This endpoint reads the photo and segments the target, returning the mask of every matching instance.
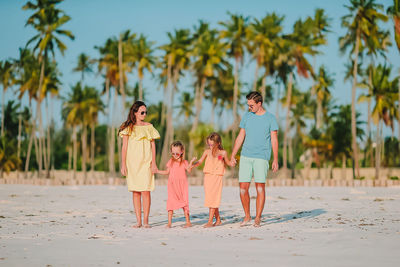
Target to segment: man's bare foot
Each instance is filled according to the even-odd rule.
[[[251,219],[250,217],[248,218],[245,217],[241,223],[240,226],[246,226],[250,223]]]
[[[260,227],[261,225],[260,226],[261,220],[261,218],[255,218],[253,226],[256,227]]]
[[[205,228],[209,228],[214,226],[212,222],[208,222],[208,223],[202,226]]]
[[[189,222],[190,223],[186,223],[183,227],[183,228],[187,228],[192,227],[192,224]]]
[[[146,228],[150,228],[152,227],[148,224],[143,224],[143,227]]]
[[[168,224],[167,223],[166,228],[171,228],[171,224]]]
[[[217,220],[213,225],[214,226],[218,226],[222,224],[221,220]]]
[[[143,225],[139,223],[137,224],[132,226],[132,228],[141,228],[142,226]]]

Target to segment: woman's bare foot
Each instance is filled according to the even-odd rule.
[[[250,216],[249,218],[247,218],[245,217],[241,223],[240,226],[247,226],[251,220]]]
[[[148,224],[144,224],[143,227],[146,228],[150,228],[152,227]]]
[[[261,225],[260,226],[261,220],[260,218],[255,218],[253,226],[256,227],[260,227]]]
[[[214,226],[218,226],[222,224],[221,220],[217,220],[213,225]]]
[[[208,222],[208,223],[202,226],[205,228],[209,228],[214,226],[212,222]]]
[[[139,223],[137,224],[132,226],[132,228],[141,228],[142,226],[143,225]]]
[[[189,222],[190,223],[186,223],[183,227],[183,228],[187,228],[192,227],[192,224]]]

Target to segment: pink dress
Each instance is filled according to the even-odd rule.
[[[167,209],[168,211],[177,209],[184,208],[185,212],[189,210],[188,184],[186,172],[186,168],[188,165],[188,161],[178,162],[170,159],[166,166],[170,169],[168,181],[168,190]]]
[[[221,156],[213,157],[211,150],[208,150],[204,168],[203,170],[204,174],[204,181],[205,201],[204,203],[205,207],[214,208],[218,208],[220,205],[223,183],[223,176],[225,172],[225,165],[224,158]]]

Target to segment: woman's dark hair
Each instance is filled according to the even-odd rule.
[[[249,100],[254,100],[255,103],[259,103],[259,102],[263,103],[263,99],[261,94],[259,92],[253,91],[246,95],[246,99]]]
[[[207,137],[207,141],[210,140],[214,142],[214,146],[212,150],[212,155],[215,156],[216,156],[218,150],[223,150],[222,142],[222,138],[221,137],[218,133],[214,132],[213,132]]]
[[[130,127],[131,130],[136,123],[136,118],[135,113],[138,112],[138,111],[141,106],[145,106],[146,107],[145,103],[141,101],[137,101],[135,102],[134,102],[130,109],[127,119],[124,123],[120,126],[119,131],[121,131],[128,127]]]

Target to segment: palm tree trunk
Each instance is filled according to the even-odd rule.
[[[32,122],[32,127],[31,132],[32,130],[29,140],[27,153],[26,162],[25,160],[24,177],[27,178],[28,178],[29,165],[30,161],[31,152],[32,148],[33,140],[35,136],[36,126],[35,128],[36,123],[36,119],[33,119]]]
[[[173,88],[172,87],[172,58],[171,53],[168,57],[167,76],[167,86],[165,87],[164,94],[165,92],[164,98],[166,101],[166,106],[165,104],[166,112],[166,129],[164,138],[163,143],[161,158],[161,166],[165,166],[168,160],[170,141],[170,140],[174,137],[170,138],[172,118],[170,115],[172,111],[172,105],[171,101]],[[163,106],[164,108],[164,103]]]
[[[317,129],[321,129],[322,125],[322,103],[320,102],[322,102],[317,96],[317,111],[316,118],[317,116],[316,123],[316,127]]]
[[[85,182],[87,178],[86,165],[87,153],[87,126],[84,124],[82,124],[81,142],[82,144],[82,153],[81,158],[82,156],[81,166],[84,176]]]
[[[347,162],[346,156],[344,153],[342,156],[342,177],[345,181],[347,179],[346,174],[346,160]]]
[[[257,59],[257,63],[256,65],[254,78],[253,85],[253,91],[256,91],[257,89],[258,74],[260,65],[258,62],[258,61]]]
[[[46,102],[46,109],[47,117],[46,115],[47,121],[47,155],[46,174],[46,178],[50,178],[50,174],[51,156],[51,139],[50,128],[52,120],[51,113],[52,115],[52,108],[50,112],[48,112],[48,105]],[[51,99],[50,100],[51,102]]]
[[[72,142],[70,142],[70,145],[68,147],[68,173],[71,169],[72,163]],[[70,141],[72,141],[71,139]]]
[[[41,177],[42,163],[42,156],[43,158],[42,149],[42,144],[41,139],[42,141],[42,134],[41,136],[42,131],[41,124],[41,107],[40,109],[41,104],[40,100],[37,100],[37,116],[39,123],[39,137],[37,137],[38,141],[38,149],[34,151],[37,153],[38,169],[38,177]]]
[[[287,154],[288,140],[289,122],[289,118],[291,102],[292,87],[293,79],[293,74],[291,71],[289,74],[289,80],[286,99],[286,103],[287,109],[285,125],[284,137],[283,152],[283,169],[286,170],[287,170]]]
[[[280,100],[279,102],[280,96],[280,83],[278,83],[276,88],[277,88],[276,106],[276,110],[275,114],[276,120],[277,118],[279,122],[279,114]]]
[[[143,91],[142,82],[142,78],[139,78],[139,100],[142,101],[143,101]]]
[[[94,170],[95,164],[95,122],[92,122],[91,125],[91,154],[91,172],[95,171]]]
[[[76,179],[77,163],[78,152],[77,141],[77,128],[75,124],[73,127],[73,136],[72,134],[73,142],[73,179]]]
[[[232,136],[232,140],[234,140],[238,126],[237,123],[237,110],[238,96],[239,90],[238,86],[239,80],[239,70],[240,58],[236,56],[235,61],[234,78],[234,82],[233,101],[233,107],[232,105],[233,113],[233,119]]]
[[[2,109],[2,114],[1,119],[2,117],[1,126],[1,137],[5,136],[4,135],[5,120],[4,119],[5,113],[4,109],[5,105],[5,88],[3,88],[2,93],[2,104],[1,111]]]
[[[196,88],[195,99],[195,103],[196,111],[192,126],[191,133],[193,134],[196,132],[198,125],[201,111],[202,101],[204,94],[206,79],[207,78],[203,77],[202,76],[199,87],[197,84]],[[190,138],[189,147],[189,158],[193,158],[192,157],[194,153],[194,145],[193,138]]]
[[[122,114],[125,114],[125,93],[123,72],[124,74],[123,67],[123,58],[122,43],[121,36],[118,43],[118,60],[119,78],[119,82],[120,92],[122,96]]]
[[[353,157],[355,172],[357,177],[361,176],[360,175],[359,171],[358,152],[357,140],[356,125],[356,108],[355,104],[356,98],[357,74],[358,74],[358,60],[359,52],[360,34],[359,29],[357,32],[355,49],[354,54],[353,78],[352,91],[351,117],[352,140],[352,145]]]
[[[264,75],[263,80],[262,78],[261,93],[263,101],[265,100],[266,96],[266,86],[267,76],[269,75]]]
[[[20,161],[21,147],[21,143],[22,125],[22,117],[21,112],[20,110],[18,117],[18,131],[17,148],[17,157]],[[17,168],[17,178],[19,178],[20,170],[20,168]]]
[[[380,161],[381,157],[380,152],[381,145],[380,134],[381,122],[380,119],[377,126],[376,141],[376,153],[375,160],[376,158],[375,169],[375,179],[377,179],[377,181],[380,177]]]

